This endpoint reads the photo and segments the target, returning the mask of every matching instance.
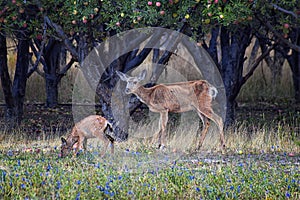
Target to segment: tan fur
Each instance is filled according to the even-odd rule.
[[[104,143],[104,148],[100,156],[104,156],[105,153],[110,142],[111,144],[111,152],[113,155],[114,151],[114,141],[110,136],[105,133],[105,130],[108,128],[112,129],[112,125],[103,117],[98,115],[91,115],[80,121],[81,122],[76,123],[71,132],[68,136],[67,139],[62,138],[62,147],[61,151],[62,157],[66,156],[74,147],[75,150],[74,155],[76,155],[79,150],[83,148],[86,151],[87,139],[93,138],[97,138],[103,141]]]
[[[125,93],[130,94],[135,94],[141,101],[147,105],[152,112],[160,113],[160,121],[161,127],[157,134],[158,138],[158,146],[164,146],[166,138],[166,127],[168,119],[168,113],[171,112],[180,113],[195,110],[198,114],[204,125],[199,142],[197,145],[198,150],[202,145],[210,125],[209,119],[215,122],[218,126],[220,133],[220,138],[222,149],[225,145],[223,130],[223,119],[212,110],[212,99],[216,97],[217,93],[217,89],[204,80],[200,80],[167,84],[159,84],[149,88],[143,87],[139,82],[144,79],[146,75],[146,71],[144,69],[138,77],[131,77],[118,71],[117,73],[122,80],[127,82]]]

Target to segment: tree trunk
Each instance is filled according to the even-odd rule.
[[[12,83],[9,75],[7,61],[7,51],[6,38],[4,34],[2,33],[0,33],[0,75],[1,83],[5,100],[6,106],[5,117],[10,120],[14,118],[14,102],[12,94]]]
[[[138,66],[144,61],[151,51],[151,48],[145,48],[139,52],[135,50],[127,51],[133,49],[138,49],[140,44],[148,38],[150,37],[150,40],[148,42],[148,46],[158,41],[162,33],[152,35],[151,37],[147,34],[143,35],[135,32],[139,34],[134,41],[129,42],[121,40],[118,42],[110,42],[109,45],[108,52],[106,52],[103,60],[105,61],[110,59],[111,55],[118,57],[110,64],[108,69],[99,69],[99,71],[103,70],[105,72],[103,74],[99,72],[85,72],[88,74],[102,74],[101,80],[97,85],[96,93],[99,97],[99,100],[101,105],[101,109],[103,116],[109,120],[113,124],[114,134],[114,138],[119,141],[125,141],[128,137],[128,130],[129,120],[131,112],[128,113],[128,111],[134,111],[136,106],[140,106],[140,104],[138,105],[134,102],[129,101],[129,96],[127,95],[124,96],[124,89],[125,83],[120,82],[120,84],[116,90],[113,95],[113,91],[119,79],[115,72],[116,70],[121,71],[125,73],[136,68]],[[113,105],[114,99],[115,98],[119,101],[117,105]],[[91,68],[91,70],[95,70],[98,68]],[[116,37],[115,40],[119,40]],[[115,56],[118,55],[119,57]]]
[[[58,102],[58,86],[59,82],[58,79],[58,75],[60,68],[60,59],[62,43],[56,40],[52,39],[51,39],[45,49],[45,61],[44,70],[45,74],[46,90],[46,106],[49,107],[53,107],[57,106]]]
[[[15,73],[12,90],[13,97],[14,99],[14,103],[16,107],[17,122],[20,124],[23,116],[23,108],[26,89],[27,75],[29,64],[29,40],[27,39],[20,39],[18,40],[17,51],[17,60]]]
[[[238,30],[234,32],[230,32],[227,28],[223,27],[221,29],[221,41],[222,59],[220,67],[220,71],[222,76],[225,88],[227,104],[226,114],[225,127],[229,126],[234,122],[235,118],[235,111],[237,104],[236,99],[243,84],[243,68],[245,59],[244,58],[245,52],[251,41],[251,29],[246,27],[242,30]]]
[[[291,69],[292,73],[294,89],[295,101],[298,103],[300,103],[300,53],[293,49],[292,52],[292,54],[287,59]],[[291,40],[297,45],[300,46],[300,29],[298,28],[299,29],[294,29],[291,36]]]

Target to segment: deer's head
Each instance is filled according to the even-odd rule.
[[[128,94],[134,93],[135,90],[141,86],[141,84],[140,82],[146,78],[147,72],[148,71],[144,70],[136,77],[132,77],[125,74],[121,72],[117,71],[116,72],[118,76],[119,76],[121,80],[127,82],[126,89],[125,88],[125,93]]]
[[[61,139],[62,143],[61,148],[61,157],[65,157],[66,156],[71,152],[74,147],[74,145],[78,142],[78,138],[77,137],[75,138],[72,137],[67,139],[66,141],[66,139],[62,137]]]

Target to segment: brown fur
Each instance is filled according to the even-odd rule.
[[[197,150],[201,147],[204,140],[210,124],[209,119],[216,123],[220,132],[220,142],[223,149],[225,145],[223,130],[223,119],[212,110],[212,100],[217,94],[217,89],[204,80],[199,80],[169,84],[159,84],[147,89],[141,85],[140,81],[144,79],[146,75],[146,71],[144,69],[138,77],[130,77],[120,72],[116,72],[122,80],[127,82],[127,84],[125,92],[129,94],[131,93],[136,95],[141,101],[147,105],[152,112],[160,113],[160,121],[161,127],[157,134],[158,138],[158,146],[164,146],[166,138],[166,126],[168,119],[168,113],[171,112],[180,113],[195,110],[198,114],[204,125],[199,142],[197,145]]]
[[[114,140],[112,137],[105,133],[106,129],[108,128],[112,130],[112,126],[111,125],[104,117],[97,115],[91,115],[80,121],[81,122],[76,123],[71,132],[68,136],[67,139],[61,138],[62,140],[61,155],[63,157],[70,153],[70,151],[74,148],[75,150],[74,155],[76,155],[80,148],[81,150],[82,148],[86,151],[87,139],[92,138],[97,138],[103,141],[104,143],[104,148],[101,154],[103,157],[105,153],[110,142],[111,144],[111,152],[113,155],[114,149]]]

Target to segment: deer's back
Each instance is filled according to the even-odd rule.
[[[155,86],[151,88],[153,90],[150,97],[150,102],[149,106],[152,111],[157,112],[164,110],[171,112],[185,112],[193,109],[197,105],[199,104],[199,101],[210,101],[211,103],[211,98],[209,94],[209,90],[210,86],[208,82],[203,80],[199,80],[195,81],[182,82],[169,84],[160,84]]]
[[[87,138],[93,138],[95,137],[95,133],[103,130],[106,126],[106,119],[98,115],[92,115],[90,116],[89,116],[80,121],[81,122],[76,123],[74,128],[74,130],[75,128],[77,133],[74,134],[85,134],[83,135]]]

